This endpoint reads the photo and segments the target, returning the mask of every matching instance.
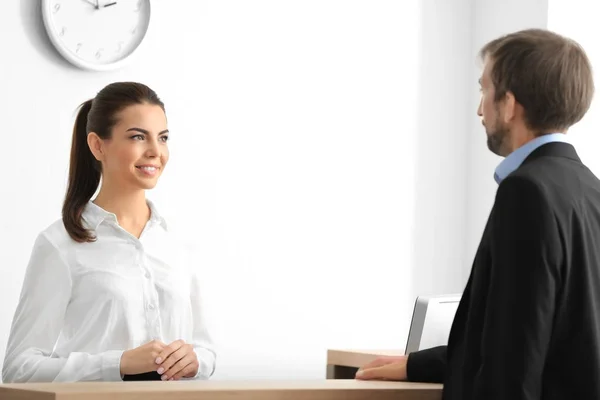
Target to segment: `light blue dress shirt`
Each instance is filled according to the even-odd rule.
[[[509,175],[516,170],[531,153],[539,147],[545,144],[553,142],[557,142],[570,143],[566,134],[560,133],[553,133],[540,136],[535,139],[528,142],[508,155],[497,167],[494,174],[494,178],[499,185],[508,175]]]

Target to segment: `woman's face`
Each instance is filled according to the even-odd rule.
[[[155,187],[169,159],[167,119],[164,111],[160,106],[149,104],[138,104],[127,107],[117,115],[118,123],[113,127],[111,139],[100,139],[96,134],[92,140],[88,139],[92,151],[102,164],[102,175],[103,183],[121,187],[126,190],[131,189],[151,189]]]

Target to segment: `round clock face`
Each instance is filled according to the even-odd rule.
[[[148,29],[150,18],[150,0],[43,0],[42,7],[43,20],[50,39],[62,56],[75,65],[82,68],[93,70],[107,70],[119,67],[128,59],[141,43]]]

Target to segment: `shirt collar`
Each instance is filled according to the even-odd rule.
[[[106,220],[112,221],[116,223],[117,219],[116,215],[105,210],[91,201],[89,201],[86,206],[82,215],[83,218],[88,224],[91,229],[96,230],[100,224]],[[153,202],[149,200],[145,200],[150,208],[151,214],[149,222],[160,224],[166,231],[167,227],[166,220],[159,214]]]
[[[566,134],[560,133],[554,133],[550,134],[546,134],[538,137],[528,142],[508,155],[497,167],[494,174],[494,178],[499,185],[508,175],[509,175],[517,169],[532,152],[542,145],[553,142],[559,142],[570,143],[570,142]]]

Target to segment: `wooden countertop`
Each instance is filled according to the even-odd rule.
[[[327,365],[337,365],[359,368],[367,363],[372,361],[378,357],[383,356],[400,356],[406,353],[402,350],[341,350],[329,349],[327,355]]]
[[[201,400],[205,399],[216,400],[341,400],[441,400],[442,385],[396,382],[345,380],[316,380],[314,381],[190,381],[168,382],[115,382],[81,383],[40,383],[0,385],[0,400],[133,400],[176,400]]]

